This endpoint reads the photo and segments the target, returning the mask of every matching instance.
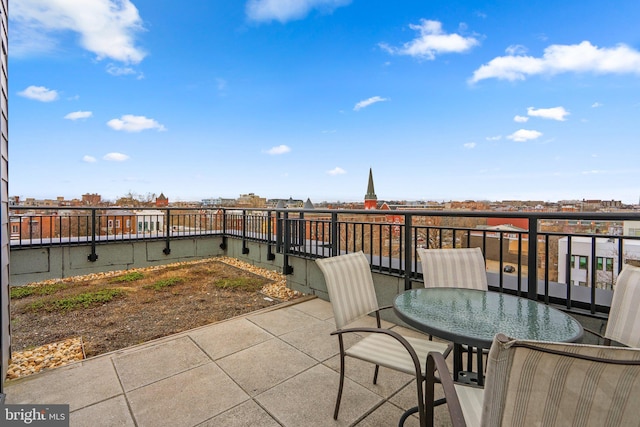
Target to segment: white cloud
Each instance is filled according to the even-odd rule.
[[[602,107],[603,105],[603,104],[599,102],[596,102],[592,104],[591,107],[594,108]]]
[[[522,55],[526,53],[527,52],[527,48],[525,46],[521,45],[511,45],[505,49],[505,52],[509,55]]]
[[[507,136],[507,138],[516,142],[522,142],[539,138],[542,134],[540,131],[532,130],[520,129],[512,134]]]
[[[496,135],[498,136],[494,136],[486,137],[487,142],[488,141],[497,141],[502,139],[502,136],[500,135]]]
[[[36,100],[43,102],[49,102],[54,101],[58,99],[58,93],[56,90],[52,90],[42,86],[32,86],[27,87],[24,91],[18,92],[18,95],[31,99]]]
[[[50,50],[54,48],[57,43],[54,37],[62,35],[66,30],[79,34],[80,45],[85,49],[96,54],[98,60],[108,58],[127,63],[139,63],[145,56],[145,52],[135,45],[135,34],[143,30],[142,22],[137,9],[130,0],[100,0],[60,1],[22,0],[12,3],[10,19],[15,23],[12,43],[17,40],[18,46],[12,45],[12,50],[15,46],[21,54],[28,54],[30,49],[42,52],[42,48],[29,41],[29,34],[38,34],[38,40]]]
[[[129,156],[125,154],[114,152],[106,154],[103,158],[104,160],[109,161],[115,161],[120,162],[125,161],[129,159]]]
[[[343,169],[339,167],[334,168],[334,169],[327,171],[327,174],[334,176],[339,175],[346,174],[346,171]]]
[[[245,11],[249,20],[261,22],[268,22],[276,20],[282,23],[305,18],[312,10],[317,9],[324,13],[330,13],[337,8],[349,4],[352,0],[249,0],[246,4]]]
[[[392,47],[385,43],[380,43],[379,46],[391,54],[406,55],[423,59],[433,60],[437,54],[450,53],[460,53],[468,51],[473,47],[479,44],[478,40],[473,37],[464,37],[456,33],[448,34],[444,33],[442,29],[442,24],[438,21],[421,19],[420,24],[411,24],[410,28],[415,31],[419,32],[419,36],[409,42],[403,44],[402,47]]]
[[[271,155],[278,155],[287,153],[291,151],[290,147],[286,145],[281,145],[273,147],[267,151],[266,152]]]
[[[106,72],[114,76],[136,75],[136,78],[139,80],[144,78],[144,74],[130,67],[121,67],[111,63],[106,66]]]
[[[379,96],[375,96],[359,102],[355,105],[353,109],[354,111],[358,111],[363,108],[367,107],[375,103],[381,102],[390,100],[387,98],[383,98]]]
[[[92,112],[88,111],[78,111],[74,112],[71,112],[64,116],[65,119],[74,120],[83,119],[88,118],[92,116]]]
[[[529,116],[555,120],[560,121],[565,121],[566,119],[565,117],[570,114],[569,112],[564,109],[564,107],[558,107],[538,109],[534,109],[533,107],[530,107],[526,110]]]
[[[529,119],[528,117],[524,116],[516,115],[513,120],[516,122],[523,123],[528,121]]]
[[[90,163],[95,163],[97,161],[95,157],[89,155],[85,155],[82,160],[85,162]]]
[[[612,48],[600,48],[587,41],[573,45],[551,45],[544,50],[543,56],[539,58],[521,55],[509,55],[495,58],[474,71],[469,83],[475,83],[484,79],[494,78],[512,81],[517,80],[524,80],[527,76],[540,75],[552,75],[569,72],[581,73],[590,72],[598,74],[617,73],[631,73],[640,74],[640,52],[624,44],[620,44]]]
[[[119,119],[113,119],[107,122],[108,126],[115,130],[130,132],[139,132],[144,130],[153,129],[160,131],[164,131],[167,129],[155,120],[142,116],[124,115]]]
[[[467,143],[463,144],[464,148],[471,149],[475,148],[477,144],[474,142],[469,142],[471,143]]]

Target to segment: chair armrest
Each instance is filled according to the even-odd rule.
[[[412,359],[415,368],[416,376],[421,376],[422,370],[421,364],[413,346],[401,335],[393,330],[382,328],[360,327],[354,327],[356,328],[341,329],[331,332],[330,335],[338,335],[340,339],[340,344],[342,349],[342,335],[346,333],[375,333],[388,335],[398,341],[408,352]]]
[[[433,427],[434,407],[435,399],[434,388],[435,382],[440,381],[442,385],[452,424],[453,427],[466,427],[466,422],[462,410],[454,385],[452,377],[443,355],[437,352],[430,352],[427,358],[427,362],[426,373],[425,408],[427,415],[427,426]],[[439,378],[436,380],[435,371],[439,372]]]

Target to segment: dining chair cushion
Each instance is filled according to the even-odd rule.
[[[436,249],[417,248],[417,252],[420,257],[425,287],[453,287],[488,290],[486,270],[484,258],[480,248]]]
[[[454,386],[458,397],[467,427],[479,427],[482,414],[483,401],[484,395],[484,389],[480,387],[474,387],[465,385],[455,384]]]
[[[379,309],[372,276],[369,264],[362,251],[334,257],[315,260],[324,275],[333,309],[336,326],[339,329],[359,318]]]
[[[411,375],[415,375],[416,369],[412,359],[406,348],[401,345],[398,341],[388,335],[380,334],[372,334],[365,337],[347,349],[345,353],[350,356]],[[434,351],[445,353],[448,349],[448,345],[440,342],[405,336],[404,337],[414,349],[418,357],[421,362],[422,374],[425,375],[425,365],[428,353]]]
[[[640,268],[626,264],[618,276],[615,285],[610,313],[605,333],[605,337],[614,341],[636,348],[640,347],[640,312],[637,307],[640,307]]]

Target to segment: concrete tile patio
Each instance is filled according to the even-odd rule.
[[[330,303],[316,298],[306,298],[243,316],[89,359],[60,368],[5,383],[6,403],[69,404],[71,426],[337,426],[395,426],[404,410],[415,405],[415,384],[410,376],[381,367],[378,385],[372,385],[373,367],[369,364],[349,358],[340,413],[337,422],[332,417],[339,381],[338,339],[329,335],[335,327]],[[450,425],[445,407],[436,409],[436,425]],[[419,425],[414,415],[404,424],[409,427]],[[402,333],[416,333],[403,328]]]

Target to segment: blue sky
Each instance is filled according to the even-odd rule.
[[[41,198],[78,197],[85,193],[98,193],[110,201],[129,192],[143,194],[163,192],[171,201],[237,196],[252,192],[266,198],[310,198],[312,202],[363,200],[371,167],[378,199],[390,200],[614,199],[637,204],[640,197],[640,4],[637,0],[533,1],[232,0],[170,2],[154,0],[12,0],[10,4],[9,79],[10,195]]]

